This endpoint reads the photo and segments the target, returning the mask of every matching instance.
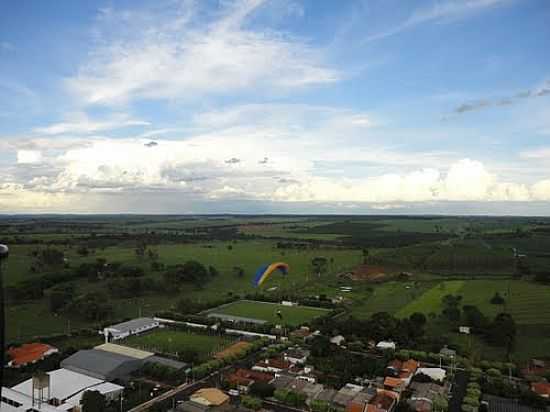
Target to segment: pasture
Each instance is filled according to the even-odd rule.
[[[308,322],[315,318],[328,314],[330,311],[326,309],[302,306],[288,306],[272,303],[243,300],[209,310],[207,314],[211,315],[218,314],[246,318],[255,319],[275,324],[286,324],[292,326],[297,326]],[[282,320],[277,315],[278,310],[282,314]]]
[[[182,331],[170,329],[159,329],[137,336],[132,336],[124,340],[122,344],[132,347],[147,351],[163,354],[172,355],[181,354],[188,351],[193,351],[197,353],[200,360],[205,361],[212,357],[217,353],[222,351],[229,346],[234,343],[235,339],[227,336],[223,336],[202,334],[186,331]]]

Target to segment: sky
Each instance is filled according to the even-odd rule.
[[[0,213],[269,213],[550,215],[550,0],[280,0],[58,1],[25,0],[0,3]]]

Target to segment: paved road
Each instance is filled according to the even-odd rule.
[[[452,391],[452,395],[451,399],[449,403],[449,412],[461,412],[461,408],[463,399],[466,393],[466,388],[468,383],[469,377],[469,373],[460,370],[456,372],[455,377],[453,384]]]

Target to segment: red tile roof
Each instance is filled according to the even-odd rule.
[[[274,379],[274,375],[269,373],[265,373],[248,369],[238,369],[234,374],[240,377],[250,379],[256,381],[270,382]]]
[[[396,388],[400,387],[404,385],[404,383],[401,378],[386,377],[384,381],[384,386],[386,386],[392,388]]]
[[[345,412],[364,412],[365,410],[365,403],[352,401],[348,403],[346,407]]]
[[[532,391],[536,393],[541,396],[548,397],[550,397],[550,383],[544,382],[540,382],[536,383],[532,383],[531,387]]]
[[[28,344],[25,344],[19,347],[13,348],[8,349],[8,353],[11,358],[13,366],[20,366],[37,361],[43,358],[47,352],[51,350],[55,350],[55,348],[49,345],[40,343],[32,343]]]

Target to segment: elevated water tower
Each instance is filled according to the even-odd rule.
[[[32,406],[38,406],[39,409],[43,402],[48,403],[50,399],[51,395],[50,390],[50,377],[47,373],[43,372],[38,372],[33,375],[32,380]]]

